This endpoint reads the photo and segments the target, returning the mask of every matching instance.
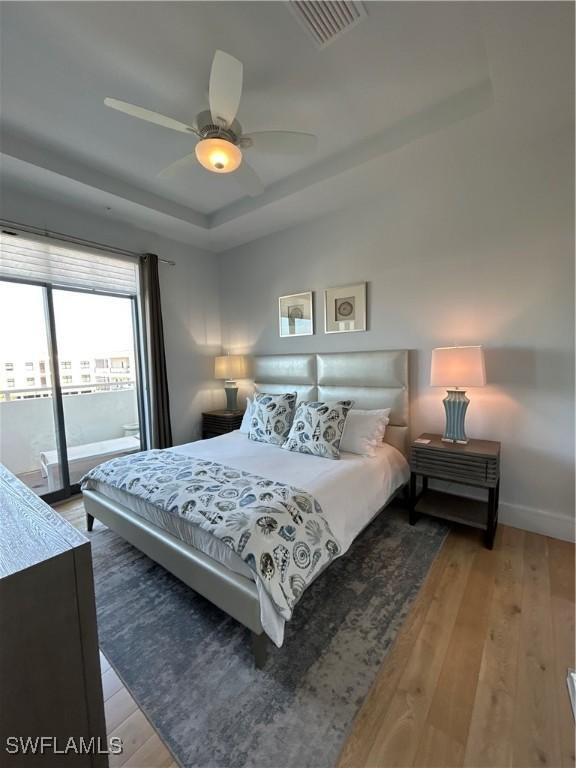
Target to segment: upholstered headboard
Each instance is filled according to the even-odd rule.
[[[376,351],[339,353],[281,355],[262,355],[253,357],[253,374],[255,390],[273,393],[296,391],[300,400],[323,400],[352,399],[356,408],[366,409],[391,408],[390,422],[384,440],[406,454],[408,449],[409,415],[408,350],[378,350]]]

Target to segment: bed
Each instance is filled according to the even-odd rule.
[[[357,536],[406,484],[409,472],[405,457],[408,439],[408,352],[403,350],[346,353],[258,356],[254,358],[254,389],[270,393],[296,391],[299,400],[327,400],[352,399],[358,409],[391,408],[390,421],[383,444],[373,459],[343,452],[339,461],[286,451],[277,446],[252,441],[240,431],[171,449],[182,456],[213,462],[302,488],[318,500],[343,555]],[[268,635],[278,646],[283,642],[284,620],[262,585],[240,556],[221,541],[199,528],[119,489],[100,483],[83,492],[89,530],[97,518],[180,579],[251,630],[257,667],[263,665]]]

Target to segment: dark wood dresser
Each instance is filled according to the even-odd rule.
[[[210,438],[231,432],[240,428],[244,412],[240,410],[235,411],[223,410],[214,410],[216,411],[204,412],[202,415],[202,439]]]
[[[28,766],[106,768],[108,760],[107,754],[78,754],[73,750],[60,755],[50,745],[40,754],[7,753],[8,737],[33,737],[48,736],[56,739],[56,750],[63,749],[69,738],[100,741],[100,751],[107,749],[97,630],[90,542],[0,464],[0,733],[1,765],[13,768]]]

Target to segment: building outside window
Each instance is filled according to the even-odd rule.
[[[91,379],[91,376],[89,375],[83,374],[81,377],[81,381],[84,383],[89,383]]]
[[[87,369],[90,368],[90,361],[84,360],[83,359],[80,363],[80,367],[83,369]]]
[[[116,357],[111,359],[110,366],[112,370],[116,370],[121,371],[128,370],[130,367],[130,361],[128,357]]]
[[[35,384],[35,377],[28,377],[27,376],[26,381],[27,386],[34,386]]]
[[[41,376],[40,379],[41,386],[46,386],[47,384],[47,380],[46,376]]]
[[[45,373],[46,369],[46,365],[45,361],[40,361],[39,365],[39,369],[41,373]]]
[[[61,368],[67,370],[71,369],[72,365],[71,361],[62,361],[61,364]]]
[[[62,378],[62,383],[66,385],[67,384],[72,384],[72,380],[73,380],[71,375],[64,375]]]

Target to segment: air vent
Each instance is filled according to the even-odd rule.
[[[366,16],[366,11],[362,2],[339,2],[327,0],[289,0],[289,7],[293,14],[312,38],[319,48],[324,48],[354,26]]]

